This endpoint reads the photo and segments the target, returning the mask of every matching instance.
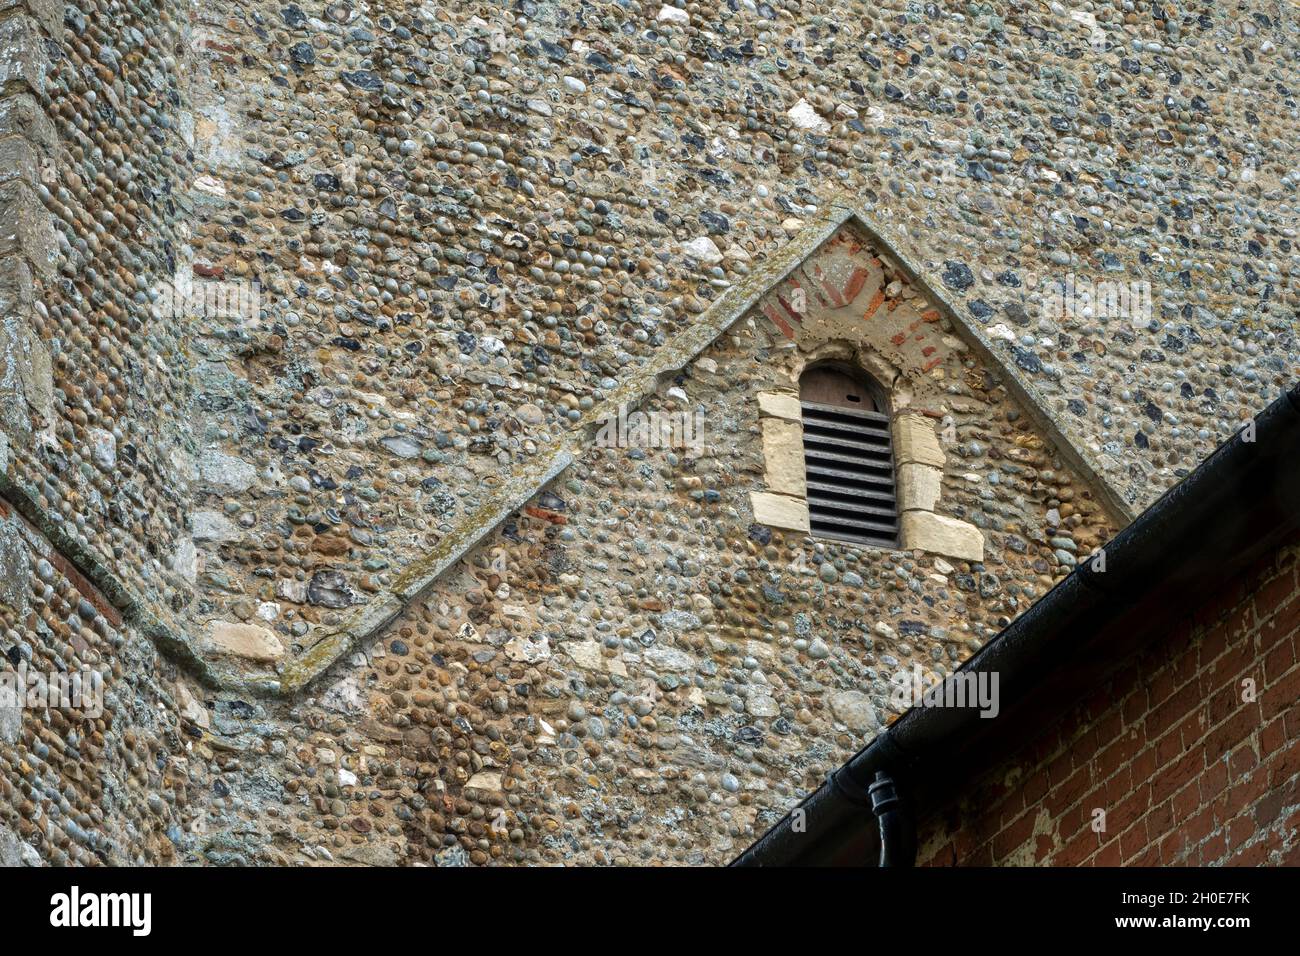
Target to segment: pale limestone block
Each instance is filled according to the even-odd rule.
[[[272,631],[257,625],[216,620],[211,622],[207,640],[208,647],[215,652],[268,663],[277,660],[285,654],[285,650],[279,639]]]
[[[604,666],[601,645],[595,641],[568,642],[562,646],[579,667],[590,670],[601,670]]]
[[[830,698],[829,702],[833,716],[853,731],[863,732],[877,728],[879,724],[879,718],[870,697],[858,691],[849,690],[835,693]]]
[[[799,129],[808,130],[821,134],[831,131],[831,125],[804,99],[800,99],[786,114]]]
[[[222,513],[217,511],[196,511],[191,513],[192,539],[197,542],[214,542],[219,544],[236,540],[242,535],[239,527]]]
[[[656,17],[656,21],[686,25],[690,25],[690,16],[687,11],[667,4],[663,4]]]
[[[932,421],[927,416],[912,412],[904,412],[895,416],[892,424],[895,461],[899,464],[921,464],[942,468],[945,458]]]
[[[8,827],[0,825],[0,867],[6,868],[27,867],[39,867],[43,865],[41,857],[31,845],[19,839],[16,833]]]
[[[759,392],[758,397],[760,415],[797,421],[802,421],[802,412],[800,402],[796,394],[786,392]]]
[[[465,787],[492,792],[497,792],[503,789],[502,785],[503,775],[501,771],[482,770],[475,774],[466,782]]]
[[[49,351],[33,329],[26,324],[27,312],[20,306],[14,312],[0,315],[0,425],[14,437],[25,443],[33,432],[38,430],[53,418],[54,406],[54,385]],[[7,307],[12,300],[4,288],[0,288],[0,307]]]
[[[531,635],[519,635],[505,645],[504,649],[507,656],[512,660],[532,664],[539,663],[551,658],[551,650],[548,638],[543,632]]]
[[[898,508],[900,512],[912,510],[933,511],[940,497],[942,474],[941,469],[928,465],[912,463],[906,463],[898,466]]]
[[[199,699],[195,697],[186,684],[179,681],[176,685],[176,698],[181,716],[188,720],[194,725],[206,730],[210,728],[210,715],[207,709]]]
[[[810,525],[808,506],[806,500],[785,495],[762,492],[751,492],[750,497],[756,523],[783,529],[810,532]]]
[[[800,423],[777,418],[766,418],[761,420],[763,447],[765,462],[765,484],[771,492],[799,497],[806,497],[806,472],[802,439],[802,427]]]
[[[902,514],[901,525],[902,544],[905,549],[922,551],[968,561],[983,561],[984,538],[978,528],[964,521],[926,511],[907,511]]]

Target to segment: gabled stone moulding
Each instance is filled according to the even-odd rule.
[[[201,637],[166,621],[99,560],[40,512],[35,495],[0,476],[0,493],[7,491],[17,506],[143,630],[211,687],[256,694],[292,695],[306,688],[345,655],[370,641],[415,599],[496,529],[513,512],[538,493],[590,446],[601,423],[622,408],[635,410],[669,376],[682,370],[847,226],[881,254],[889,256],[921,294],[943,312],[967,346],[1003,376],[1008,388],[1069,463],[1090,483],[1113,518],[1123,524],[1132,515],[1120,496],[1104,481],[1099,470],[1056,427],[1046,407],[1012,366],[1004,362],[935,289],[924,282],[851,204],[830,203],[791,240],[742,281],[727,288],[681,336],[663,346],[635,378],[623,383],[572,428],[555,453],[513,476],[472,516],[423,556],[405,565],[391,587],[352,611],[350,617],[291,658],[279,637],[261,626],[214,621]],[[902,406],[891,421],[897,464],[901,546],[977,562],[983,557],[983,538],[977,527],[938,512],[944,457],[932,419]],[[788,390],[762,392],[755,396],[767,464],[766,487],[749,495],[756,523],[809,533],[797,385]],[[876,269],[821,269],[816,274],[820,293],[836,307],[847,307],[880,278]],[[43,114],[22,111],[21,103],[4,111],[40,139]],[[794,326],[771,309],[762,310],[786,335],[794,335]],[[877,356],[865,356],[876,372],[890,366]],[[38,223],[22,236],[44,236]],[[27,362],[28,378],[40,362]]]

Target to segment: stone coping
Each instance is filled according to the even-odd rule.
[[[634,379],[623,384],[570,429],[556,450],[509,477],[500,489],[461,525],[443,538],[438,545],[400,570],[392,586],[354,610],[349,618],[282,665],[280,673],[242,674],[210,655],[184,625],[161,617],[66,529],[66,523],[44,513],[35,490],[18,486],[7,474],[7,445],[0,433],[0,491],[120,609],[127,622],[137,627],[210,686],[252,694],[292,696],[312,684],[338,660],[375,637],[412,602],[526,502],[560,474],[591,445],[601,423],[622,407],[635,408],[656,390],[665,378],[682,370],[846,223],[854,226],[880,252],[893,258],[905,276],[945,314],[958,334],[988,366],[1001,372],[1011,392],[1064,457],[1097,492],[1114,521],[1121,527],[1133,519],[1132,510],[1087,453],[1066,438],[1031,385],[995,351],[981,333],[961,318],[949,300],[911,268],[855,205],[841,201],[829,203],[784,246],[740,282],[726,289],[677,339],[664,345]]]

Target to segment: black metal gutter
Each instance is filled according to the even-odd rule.
[[[990,720],[971,707],[912,707],[734,861],[732,866],[865,865],[880,848],[868,792],[878,772],[885,772],[916,811],[939,806],[964,780],[1014,750],[1147,643],[1202,605],[1205,599],[1300,527],[1300,384],[1276,400],[1193,471],[1104,546],[1104,562],[1085,561],[960,667],[958,673],[997,674],[1001,712]]]

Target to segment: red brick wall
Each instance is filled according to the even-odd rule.
[[[1294,539],[1251,570],[1226,583],[1206,604],[1125,664],[1111,680],[1015,756],[971,783],[951,805],[920,822],[921,865],[1300,865],[1300,610],[1299,543]],[[1093,830],[1094,809],[1105,811],[1104,832]],[[1243,700],[1247,678],[1255,681],[1255,700]]]

